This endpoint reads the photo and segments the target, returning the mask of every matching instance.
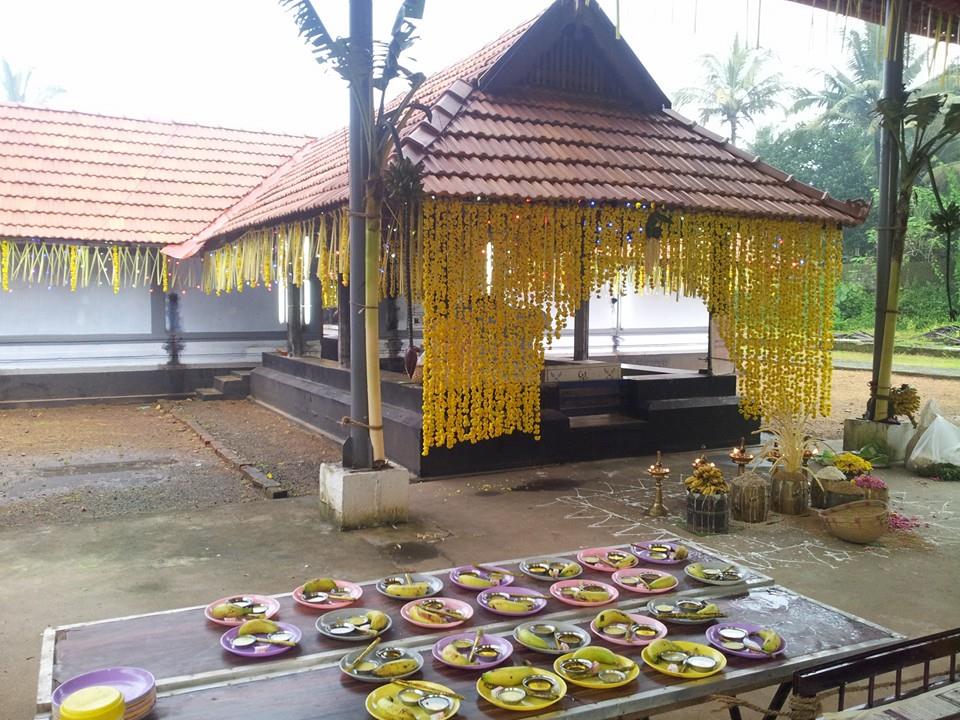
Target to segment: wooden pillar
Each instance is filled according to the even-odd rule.
[[[338,320],[338,360],[341,367],[350,367],[350,301],[349,288],[345,287],[338,277],[337,288]]]
[[[576,312],[574,318],[574,360],[581,361],[589,359],[589,311],[590,301],[588,297],[581,305]]]

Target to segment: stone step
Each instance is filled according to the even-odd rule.
[[[196,398],[203,401],[216,400],[221,400],[226,399],[226,396],[219,390],[212,388],[199,388],[196,392]]]
[[[230,398],[241,398],[246,397],[249,393],[249,378],[232,374],[228,375],[215,376],[214,381],[214,388]]]

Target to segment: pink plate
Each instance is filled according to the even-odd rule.
[[[677,589],[679,582],[676,577],[671,574],[664,571],[651,568],[635,568],[631,569],[616,571],[612,576],[612,580],[619,586],[631,592],[643,594],[659,594],[671,592]],[[669,587],[661,589],[648,589],[641,583],[630,585],[623,582],[623,578],[635,577],[643,574],[652,575],[657,575],[663,577],[672,577],[675,583]]]
[[[234,627],[227,631],[221,636],[220,643],[223,649],[242,657],[253,658],[264,658],[271,657],[293,650],[296,646],[278,645],[263,643],[257,643],[253,645],[241,647],[234,647],[232,643],[237,636],[240,627]],[[302,631],[295,625],[288,623],[278,622],[279,630],[293,634],[292,641],[299,642],[302,637]]]
[[[533,615],[543,610],[547,605],[547,597],[540,591],[522,587],[511,586],[504,588],[493,588],[480,592],[477,596],[477,601],[480,606],[493,613],[506,616],[521,617],[525,617]],[[489,603],[490,595],[499,592],[515,593],[519,595],[538,596],[543,599],[537,599],[533,601],[533,606],[529,611],[519,612],[509,612],[492,608]]]
[[[248,619],[243,617],[237,618],[227,618],[219,619],[212,616],[210,611],[217,605],[226,603],[231,600],[235,600],[241,598],[248,600],[256,604],[264,605],[267,609],[263,616],[268,620],[278,613],[280,609],[280,602],[275,598],[269,596],[254,594],[234,594],[217,600],[209,604],[204,611],[205,617],[212,622],[221,625],[229,627],[239,626]]]
[[[657,564],[679,564],[691,561],[693,552],[687,558],[681,559],[677,559],[672,557],[664,558],[657,558],[651,557],[650,545],[663,545],[670,548],[670,552],[674,551],[676,547],[684,543],[678,542],[646,541],[631,544],[631,551],[644,561]]]
[[[584,607],[595,607],[608,604],[616,600],[619,596],[619,592],[614,586],[601,582],[589,580],[585,581],[581,579],[572,579],[557,582],[551,585],[549,589],[551,595],[564,603],[575,606]],[[563,594],[562,589],[570,587],[582,587],[592,585],[602,587],[608,594],[608,599],[601,601],[586,601],[574,599]]]
[[[340,580],[334,580],[338,589],[350,590],[351,599],[347,600],[330,600],[324,603],[312,602],[306,600],[303,594],[303,586],[296,588],[292,593],[292,598],[300,605],[304,607],[321,611],[326,611],[346,607],[357,601],[363,594],[363,590],[360,585],[348,581]]]
[[[476,592],[495,587],[500,587],[509,585],[513,583],[515,579],[514,574],[507,570],[502,568],[490,566],[485,566],[481,567],[469,565],[465,565],[451,570],[449,577],[454,584],[464,589]],[[464,573],[477,573],[479,571],[481,574],[485,571],[496,571],[502,574],[497,583],[484,587],[472,587],[461,582],[459,577]]]
[[[456,627],[462,624],[472,617],[474,612],[473,608],[467,603],[458,599],[439,597],[435,597],[426,599],[421,598],[408,603],[401,607],[400,613],[402,617],[414,625],[425,628],[435,629],[443,629]],[[443,623],[435,623],[423,622],[416,620],[410,615],[410,611],[413,606],[423,603],[425,600],[442,602],[446,610],[459,612],[463,615],[463,619],[459,621],[454,621]]]
[[[595,618],[590,625],[590,629],[597,637],[614,644],[632,647],[642,647],[647,645],[656,640],[666,636],[668,631],[666,625],[656,619],[638,614],[632,613],[626,613],[631,619],[635,623],[652,627],[657,630],[656,636],[637,638],[630,640],[608,636],[597,628],[595,624]]]
[[[636,566],[640,562],[636,556],[624,549],[611,547],[599,547],[586,549],[578,552],[577,557],[578,561],[589,568],[598,571],[612,573],[618,570]],[[615,567],[604,562],[604,559],[609,552],[619,552],[633,559],[628,564],[621,568]],[[599,562],[588,562],[587,558],[599,558]]]

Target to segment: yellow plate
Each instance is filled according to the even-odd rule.
[[[565,673],[560,669],[560,664],[566,660],[571,659],[575,653],[568,653],[557,658],[554,663],[554,669],[563,679],[570,683],[583,687],[594,689],[611,689],[620,687],[627,684],[637,678],[640,672],[639,665],[628,658],[621,656],[616,656],[632,662],[632,669],[626,672],[626,678],[620,681],[612,683],[603,682],[594,676],[589,679],[576,678]],[[602,669],[620,669],[615,667],[600,664]]]
[[[641,656],[645,663],[659,672],[674,677],[686,679],[696,679],[708,677],[722,671],[727,663],[726,656],[714,648],[702,644],[686,641],[668,641],[674,646],[686,653],[706,656],[715,659],[718,663],[716,667],[709,671],[684,670],[683,672],[673,671],[666,669],[670,663],[661,663],[652,661],[651,647],[655,644],[644,646]]]
[[[558,702],[566,695],[567,685],[563,678],[552,671],[538,667],[533,669],[536,673],[550,677],[557,683],[559,690],[558,696],[554,699],[546,699],[527,696],[522,702],[515,704],[504,703],[495,698],[490,687],[483,681],[482,677],[477,680],[476,688],[481,697],[496,706],[504,709],[522,712],[526,712],[544,709]]]
[[[376,702],[383,698],[395,698],[405,687],[392,683],[388,683],[377,688],[367,695],[365,703],[365,708],[370,715],[378,720],[390,720],[376,708]],[[430,690],[450,693],[454,692],[444,685],[422,680],[408,681],[429,692]],[[452,717],[458,712],[460,705],[460,700],[451,697],[452,703],[449,709],[440,716],[436,716],[437,720],[446,720]],[[415,705],[408,710],[417,717],[425,717],[429,714]],[[401,701],[395,700],[398,708],[408,709]]]

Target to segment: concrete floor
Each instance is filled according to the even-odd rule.
[[[643,458],[551,467],[414,484],[411,489],[414,522],[398,527],[337,534],[321,519],[315,496],[248,502],[75,523],[0,529],[0,603],[17,622],[2,625],[4,654],[0,655],[0,719],[32,718],[41,631],[48,626],[199,604],[238,590],[275,593],[294,588],[305,576],[330,573],[363,581],[398,569],[429,570],[460,564],[642,539],[664,531],[685,534],[675,515],[654,522],[643,515],[652,498],[649,480],[640,477],[651,459]],[[929,523],[910,542],[893,536],[870,548],[847,544],[823,534],[814,518],[782,518],[763,526],[739,526],[729,535],[696,539],[762,571],[794,589],[907,634],[916,635],[960,625],[960,605],[956,601],[957,554],[960,549],[960,485],[920,480],[890,469],[879,473],[891,484],[894,506]],[[675,474],[666,500],[674,512],[681,507],[680,481]],[[677,471],[689,467],[692,454],[679,454],[664,460]],[[673,713],[674,717],[710,717],[707,707]]]

